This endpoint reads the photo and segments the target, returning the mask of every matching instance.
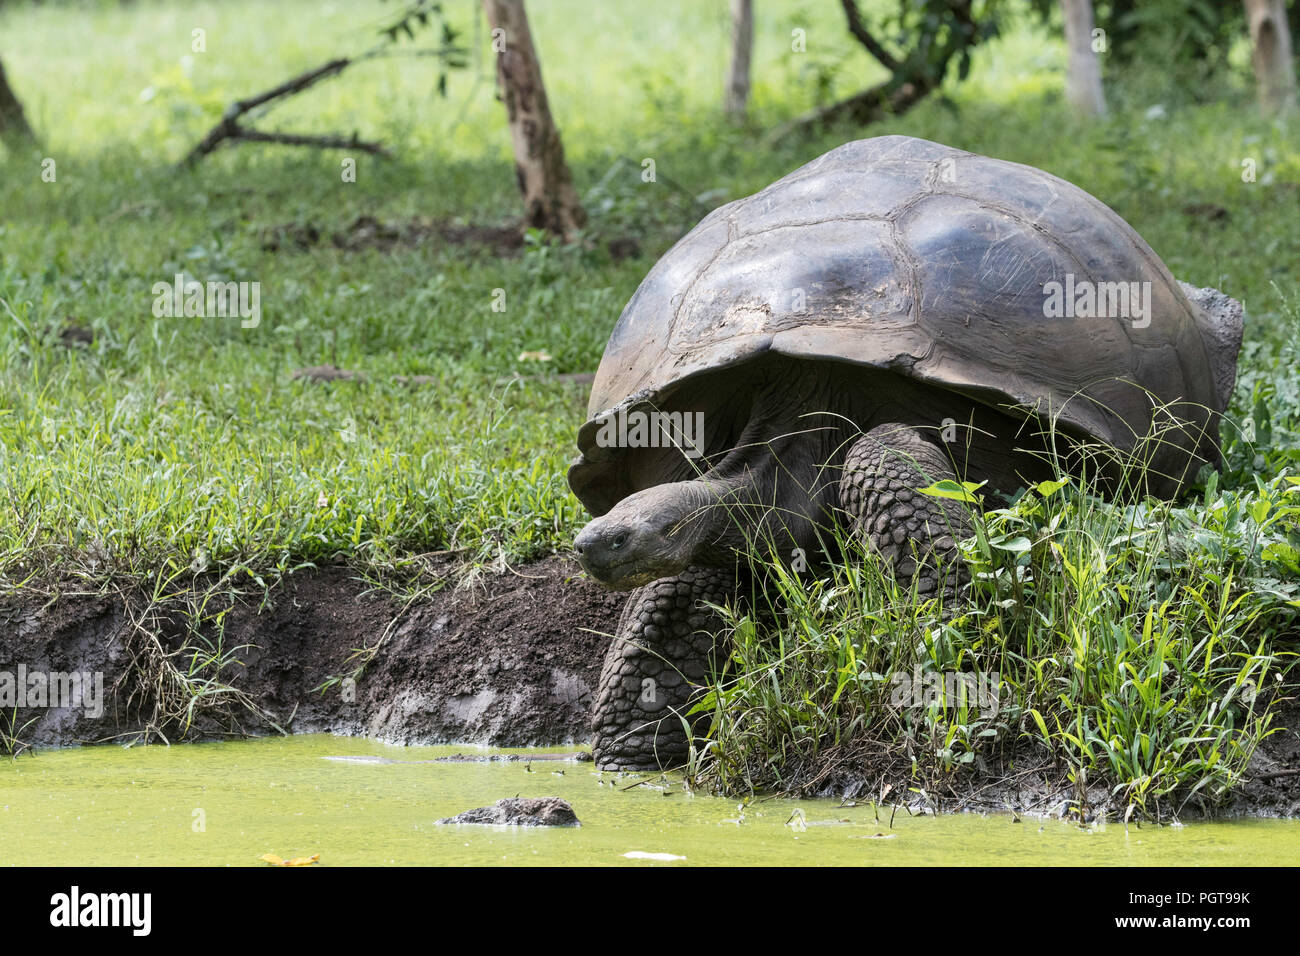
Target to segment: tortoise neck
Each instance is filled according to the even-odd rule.
[[[773,550],[786,559],[794,548],[816,547],[815,527],[833,505],[847,438],[856,429],[852,422],[855,410],[844,406],[842,396],[853,392],[839,386],[839,376],[810,365],[798,375],[792,375],[788,366],[779,371],[760,368],[755,374],[750,415],[737,441],[716,465],[696,479],[681,483],[679,500],[684,510],[679,532],[692,538],[698,564],[725,564],[736,551],[767,553]]]

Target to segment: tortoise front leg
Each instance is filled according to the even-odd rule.
[[[886,559],[900,585],[910,588],[914,582],[920,599],[943,596],[947,605],[969,578],[969,572],[959,557],[956,542],[972,533],[971,517],[964,502],[925,495],[918,490],[935,482],[957,478],[946,453],[911,426],[899,424],[878,425],[849,448],[839,488],[841,507],[847,512],[859,540]]]
[[[682,766],[688,756],[688,742],[681,720],[709,680],[716,653],[726,654],[716,640],[722,624],[718,614],[704,603],[722,604],[736,595],[736,577],[729,569],[692,567],[675,576],[663,579],[633,591],[621,616],[617,631],[605,658],[593,719],[595,764],[601,770],[655,770]]]

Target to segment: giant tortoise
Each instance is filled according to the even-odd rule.
[[[900,135],[843,144],[761,191],[713,211],[657,262],[617,320],[595,378],[568,482],[594,517],[574,542],[581,566],[609,588],[632,590],[604,664],[593,721],[595,760],[602,769],[647,769],[681,763],[688,749],[682,720],[692,695],[707,678],[718,620],[707,605],[724,603],[737,591],[739,556],[756,547],[785,558],[823,553],[821,529],[839,520],[920,597],[949,597],[962,585],[953,552],[971,528],[963,504],[917,490],[941,479],[973,480],[1008,492],[1051,471],[1042,453],[1059,438],[1123,453],[1141,468],[1146,492],[1173,497],[1205,464],[1219,465],[1218,424],[1233,387],[1242,327],[1240,304],[1217,292],[1180,283],[1126,221],[1084,190],[1036,169]]]

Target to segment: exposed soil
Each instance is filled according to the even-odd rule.
[[[1276,730],[1265,739],[1253,757],[1250,766],[1251,781],[1234,792],[1229,807],[1230,811],[1255,815],[1300,817],[1300,700],[1292,699],[1279,702],[1273,726]]]
[[[298,571],[271,592],[269,605],[259,608],[261,593],[237,601],[225,620],[224,646],[246,646],[220,676],[267,713],[265,721],[241,707],[199,717],[190,736],[274,732],[276,725],[290,731],[365,735],[402,743],[463,742],[504,747],[585,742],[592,693],[608,642],[608,635],[624,599],[581,577],[573,563],[555,556],[462,590],[449,586],[410,605],[372,589],[346,567]],[[28,672],[102,672],[105,695],[103,714],[95,718],[81,709],[20,708],[14,720],[4,713],[0,726],[26,744],[39,747],[138,737],[149,726],[156,695],[153,686],[143,686],[132,657],[139,652],[124,600],[113,596],[68,594],[56,600],[24,592],[0,599],[0,671],[15,672],[20,662]],[[375,645],[387,631],[385,643],[353,685],[336,684],[322,692],[315,688],[354,669],[353,651]],[[173,722],[156,728],[174,741],[183,731]],[[169,647],[180,645],[181,633],[167,634]]]
[[[352,251],[374,248],[383,251],[438,242],[448,245],[465,245],[485,247],[501,257],[517,255],[524,245],[523,230],[518,224],[496,226],[484,225],[468,225],[418,218],[400,223],[384,223],[372,216],[362,215],[342,230],[327,234],[311,222],[294,222],[267,228],[262,231],[262,248],[268,251],[303,251],[326,241],[337,248]]]
[[[1190,217],[1199,221],[1222,224],[1227,222],[1231,218],[1229,210],[1224,207],[1214,203],[1191,203],[1184,206],[1182,211]]]
[[[162,736],[170,740],[289,731],[361,735],[408,744],[455,743],[518,746],[586,744],[593,689],[625,595],[607,592],[583,576],[569,559],[556,556],[460,588],[450,585],[409,603],[372,586],[345,567],[306,569],[289,575],[264,598],[260,590],[235,599],[225,619],[224,648],[241,648],[220,677],[263,713],[236,705],[202,713],[189,728],[158,716],[158,685],[146,679],[149,650],[131,624],[141,611],[131,595],[16,592],[0,598],[0,672],[101,672],[104,686],[104,711],[96,716],[79,709],[28,707],[0,712],[0,753],[8,735],[33,748]],[[791,768],[803,794],[905,805],[913,811],[978,810],[1061,815],[1081,797],[1046,754],[1017,753],[1014,767],[985,767],[952,779],[918,783],[907,766],[887,767],[869,753],[832,754],[805,775]],[[1277,705],[1274,728],[1253,757],[1248,779],[1217,812],[1300,816],[1300,700],[1283,700]],[[183,624],[163,618],[157,622],[164,651],[180,647],[185,639]],[[355,681],[320,686],[357,668],[356,650],[373,646],[383,644]],[[1104,789],[1089,787],[1084,818],[1108,802]],[[1192,801],[1178,810],[1185,817],[1205,808]],[[483,759],[468,753],[447,759]]]
[[[364,372],[327,365],[300,368],[291,373],[291,380],[313,382],[364,382],[368,379]],[[580,386],[589,386],[595,379],[595,372],[575,372],[571,373],[526,375],[515,374],[497,379],[495,383],[500,385],[516,382],[548,381],[552,380]],[[395,383],[412,387],[436,387],[444,381],[437,376],[421,374],[407,376],[398,374],[391,377]]]
[[[842,752],[824,752],[815,768],[786,767],[788,789],[793,795],[895,805],[911,813],[965,812],[1006,813],[1063,818],[1085,823],[1122,818],[1127,806],[1123,799],[1098,782],[1089,782],[1081,789],[1069,780],[1067,770],[1038,745],[1020,746],[1005,764],[980,764],[957,775],[935,775],[928,779],[917,779],[906,760],[870,753],[869,748],[849,746]],[[1300,701],[1282,700],[1275,707],[1274,733],[1265,739],[1251,759],[1246,780],[1217,804],[1198,794],[1151,802],[1145,813],[1159,819],[1241,815],[1300,818]]]
[[[260,233],[262,248],[267,251],[304,251],[324,243],[351,252],[372,249],[386,252],[394,249],[439,244],[447,246],[478,247],[489,251],[501,259],[519,256],[524,246],[524,228],[519,222],[501,225],[465,224],[417,217],[403,222],[385,223],[369,215],[361,215],[345,228],[328,234],[312,222],[293,222],[263,228]],[[634,236],[615,236],[604,241],[608,255],[616,262],[641,255],[641,245]]]
[[[343,369],[328,364],[319,366],[301,368],[294,371],[290,377],[294,380],[305,380],[315,382],[344,381],[364,381],[365,377],[362,373],[353,370]]]
[[[67,316],[64,323],[59,327],[57,333],[60,344],[67,348],[86,347],[93,345],[95,338],[93,330],[88,326],[71,316]]]

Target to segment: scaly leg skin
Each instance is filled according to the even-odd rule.
[[[688,755],[688,742],[680,719],[691,707],[700,687],[708,682],[720,619],[716,612],[702,605],[706,602],[722,605],[736,595],[736,577],[730,569],[690,567],[680,574],[651,583],[632,592],[604,662],[593,719],[595,765],[602,770],[659,770],[683,765]]]
[[[886,559],[900,585],[908,589],[915,583],[918,598],[924,600],[942,595],[945,608],[950,607],[960,588],[969,580],[969,573],[957,554],[956,542],[972,533],[971,517],[966,502],[923,495],[917,490],[944,479],[957,480],[947,454],[915,429],[901,424],[883,424],[871,430],[848,450],[840,483],[840,505],[848,513],[858,539]]]

